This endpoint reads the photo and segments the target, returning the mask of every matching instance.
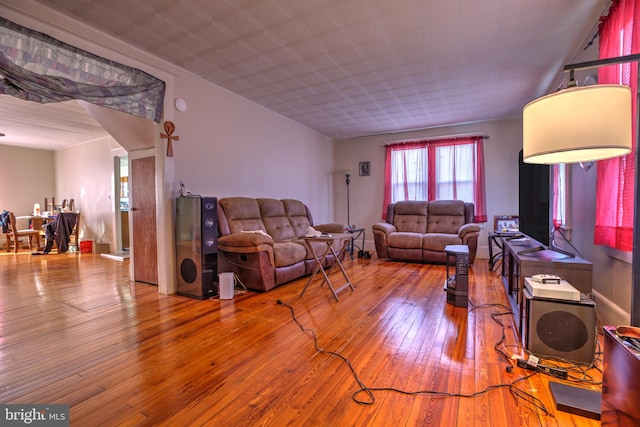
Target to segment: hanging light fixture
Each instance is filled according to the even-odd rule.
[[[611,84],[568,88],[535,100],[526,105],[523,112],[523,158],[526,163],[554,164],[559,163],[575,163],[606,159],[627,154],[631,151],[632,131],[631,90],[628,86]]]
[[[544,163],[548,164],[595,161],[630,153],[632,125],[631,92],[630,88],[618,85],[597,85],[568,89],[541,98],[526,105],[523,114],[523,160],[528,163]],[[640,327],[640,211],[636,205],[633,231],[631,325]],[[640,69],[640,53],[623,56],[565,65],[563,71],[579,70],[625,63],[636,63]],[[640,173],[635,173],[635,200],[640,200]],[[635,98],[640,107],[640,73],[637,73]],[[640,172],[640,156],[635,156],[635,170]],[[640,124],[640,108],[636,108],[635,121]],[[640,127],[636,126],[635,140],[640,141]]]

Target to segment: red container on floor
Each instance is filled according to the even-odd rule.
[[[83,253],[92,253],[93,251],[93,241],[91,240],[84,240],[80,242],[80,252]]]

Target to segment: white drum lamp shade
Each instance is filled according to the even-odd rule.
[[[523,111],[523,158],[526,163],[550,164],[586,162],[611,158],[627,154],[631,151],[632,133],[631,88],[623,85],[604,84],[591,86],[570,88],[539,98],[526,105]]]

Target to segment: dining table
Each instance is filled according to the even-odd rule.
[[[16,216],[16,220],[28,220],[29,222],[30,228],[35,229],[42,229],[43,226],[49,222],[56,219],[56,215],[36,215],[30,214],[32,215],[24,215]]]

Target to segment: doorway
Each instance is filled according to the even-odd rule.
[[[130,247],[129,236],[129,175],[128,156],[118,157],[119,183],[119,213],[120,225],[118,242],[119,240],[118,249],[119,251],[128,252]]]
[[[129,238],[129,161],[127,155],[114,157],[114,208],[115,214],[116,244],[115,253],[102,254],[102,256],[122,261],[129,258],[130,239]]]

